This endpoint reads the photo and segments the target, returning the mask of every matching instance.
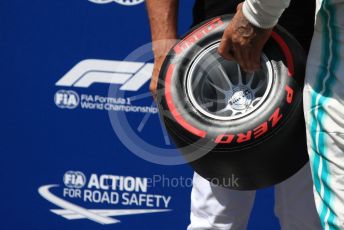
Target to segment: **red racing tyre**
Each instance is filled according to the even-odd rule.
[[[221,37],[232,16],[226,15],[212,19],[201,25],[195,27],[172,48],[165,60],[159,76],[158,93],[159,109],[167,130],[177,147],[198,174],[216,184],[236,190],[250,190],[269,186],[280,182],[291,176],[304,166],[308,159],[306,147],[305,132],[302,107],[302,91],[305,69],[305,55],[303,49],[289,33],[279,26],[275,27],[271,37],[265,45],[261,58],[261,70],[254,73],[245,73],[236,62],[224,60],[217,52]]]

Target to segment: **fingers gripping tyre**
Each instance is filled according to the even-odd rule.
[[[261,58],[261,70],[254,73],[246,73],[233,61],[226,61],[218,55],[217,50],[224,30],[231,20],[231,16],[227,15],[212,19],[202,25],[195,27],[172,48],[163,65],[159,78],[158,90],[159,110],[169,134],[185,158],[198,174],[216,184],[236,190],[249,190],[265,187],[281,182],[294,174],[308,161],[302,107],[302,90],[305,68],[305,56],[301,47],[289,33],[279,26],[275,27],[271,37],[265,45]]]

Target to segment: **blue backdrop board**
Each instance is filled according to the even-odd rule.
[[[185,229],[189,221],[190,197],[192,178],[192,169],[185,165],[161,126],[156,107],[151,98],[148,89],[153,60],[151,52],[149,25],[143,0],[30,0],[0,0],[0,68],[2,100],[2,138],[0,147],[2,156],[0,171],[1,189],[0,230],[25,229],[31,230],[56,229],[172,229]],[[279,225],[273,213],[273,189],[258,191],[256,203],[252,212],[248,229],[278,229]],[[185,0],[180,2],[179,25],[180,34],[185,33],[191,25],[193,1]]]

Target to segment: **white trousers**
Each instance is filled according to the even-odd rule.
[[[193,187],[191,195],[191,222],[187,230],[228,230],[242,230],[246,229],[249,218],[255,197],[255,191],[236,191],[217,186],[211,183],[195,173],[193,180]],[[316,211],[312,190],[312,181],[309,163],[300,170],[300,171],[290,178],[283,182],[275,186],[275,213],[279,220],[283,230],[314,230],[321,229],[319,218]]]

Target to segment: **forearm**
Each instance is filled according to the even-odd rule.
[[[170,44],[168,44],[168,40],[173,40],[177,38],[177,22],[178,4],[178,0],[146,0],[146,5],[148,13],[150,25],[153,44],[153,50],[156,57],[160,52],[166,52],[168,51],[163,49],[169,49]],[[166,47],[162,47],[160,42],[158,48],[154,42],[159,40],[166,40]]]
[[[154,56],[154,67],[150,84],[150,90],[155,100],[157,97],[157,88],[158,78],[161,66],[166,55],[175,42],[177,38],[177,22],[178,4],[178,0],[146,0],[146,6],[148,14],[150,24],[152,40],[152,45]]]
[[[256,26],[260,28],[271,28],[277,24],[279,18],[285,9],[289,6],[290,0],[246,0],[243,5],[243,13],[249,22]]]

